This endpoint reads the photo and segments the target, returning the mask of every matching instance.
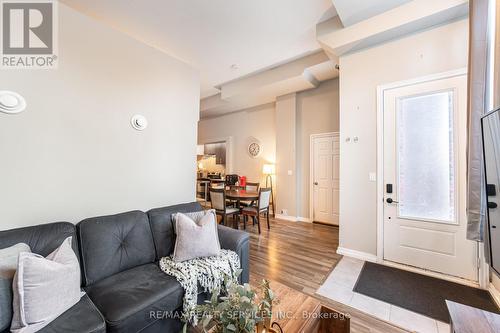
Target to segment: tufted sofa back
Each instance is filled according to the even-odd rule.
[[[147,215],[141,211],[133,211],[114,215],[90,218],[81,221],[77,226],[77,230],[79,238],[83,281],[85,287],[105,278],[128,269],[155,261],[155,250],[151,231]]]
[[[201,205],[197,202],[190,202],[192,203],[187,203],[153,209],[147,212],[149,219],[156,250],[156,260],[159,260],[163,257],[171,255],[174,249],[175,243],[175,235],[173,225],[171,218],[172,214],[179,213],[177,212],[183,213],[201,211],[202,209]]]
[[[32,252],[41,255],[46,256],[62,244],[62,242],[68,237],[72,236],[72,246],[78,258],[78,241],[76,235],[76,230],[74,225],[68,222],[56,222],[52,223],[39,225],[2,231],[0,231],[0,249],[9,247],[18,243],[24,243],[30,246]]]
[[[175,243],[175,235],[171,218],[172,214],[179,212],[188,212],[201,211],[202,207],[198,202],[188,203],[153,209],[145,213],[141,211],[134,211],[113,215],[89,218],[82,221],[76,225],[66,222],[59,222],[9,230],[0,231],[0,248],[5,248],[23,242],[29,245],[33,252],[46,256],[61,244],[66,237],[73,236],[72,246],[80,262],[82,274],[82,286],[88,286],[107,277],[137,266],[157,261],[162,257],[170,255],[173,251]]]

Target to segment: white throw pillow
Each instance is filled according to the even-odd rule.
[[[180,213],[175,214],[174,220],[176,235],[176,241],[173,256],[173,261],[180,262],[201,257],[218,256],[220,253],[220,248],[215,211],[211,210],[201,213],[195,213],[197,218],[196,221],[186,214]]]
[[[44,327],[78,302],[83,294],[80,289],[80,269],[78,260],[71,246],[72,237],[67,237],[59,247],[46,257],[32,253],[20,252],[17,270],[13,282],[13,315],[11,327],[11,332],[18,333],[36,332]]]
[[[0,249],[0,332],[2,332],[10,326],[12,318],[12,283],[18,264],[18,257],[21,252],[31,252],[30,247],[24,243],[19,243],[7,248]]]

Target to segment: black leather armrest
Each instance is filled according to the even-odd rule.
[[[220,225],[218,225],[218,231],[219,239],[222,249],[226,249],[234,251],[239,255],[242,272],[240,276],[240,283],[249,283],[249,240],[250,238],[248,233],[246,232],[234,229]]]

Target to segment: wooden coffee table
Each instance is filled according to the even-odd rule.
[[[307,333],[349,333],[350,318],[341,313],[322,305],[319,300],[295,290],[277,282],[271,282],[270,285],[276,296],[279,302],[273,309],[273,321],[276,321],[282,328],[284,333],[294,332]]]

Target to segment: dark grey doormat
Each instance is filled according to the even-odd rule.
[[[446,307],[445,300],[450,300],[459,303],[479,308],[491,312],[500,313],[489,292],[479,289],[435,278],[382,265],[366,262],[364,265],[357,282],[353,290],[359,293],[444,322],[449,323],[449,314]]]

